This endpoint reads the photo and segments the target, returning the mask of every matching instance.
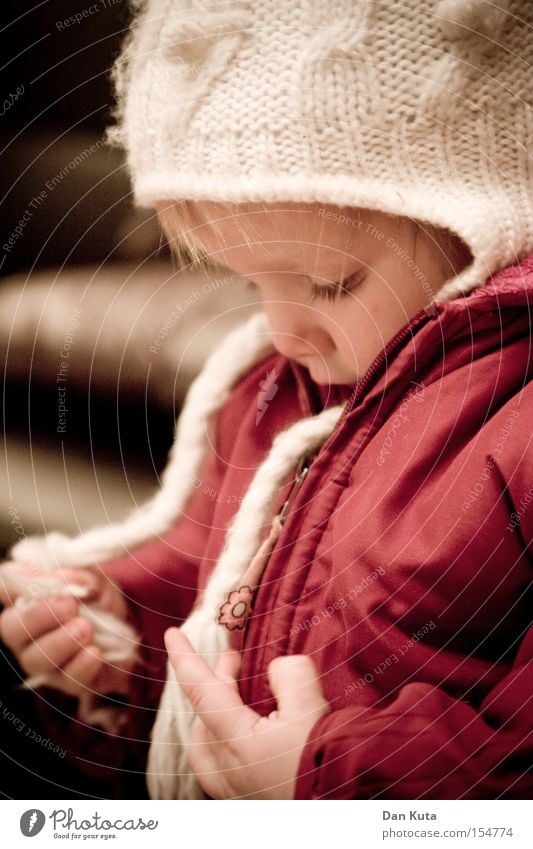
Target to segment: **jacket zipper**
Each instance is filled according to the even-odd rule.
[[[333,437],[343,424],[348,414],[356,405],[361,399],[367,386],[373,377],[397,346],[416,329],[431,319],[436,319],[440,311],[436,302],[418,312],[406,325],[404,325],[401,329],[387,344],[370,366],[362,378],[357,384],[353,393],[347,401],[343,412],[330,438]]]
[[[369,367],[363,377],[357,384],[353,393],[346,402],[344,410],[327,442],[334,437],[344,422],[348,414],[360,400],[367,386],[377,371],[387,359],[395,348],[416,329],[431,319],[436,319],[440,311],[438,304],[433,303],[427,307],[421,310],[391,339]],[[307,477],[316,454],[310,458],[303,457],[297,466],[295,479],[287,497],[278,514],[279,521],[283,525],[295,500]]]
[[[305,456],[301,458],[296,469],[295,479],[286,499],[276,517],[280,526],[280,532],[290,511],[308,476],[311,465],[317,455],[336,433],[343,423],[346,417],[350,411],[360,399],[373,376],[390,354],[414,329],[419,327],[430,319],[438,317],[439,311],[437,304],[432,304],[415,315],[388,343],[371,365],[363,377],[358,383],[352,395],[346,403],[344,411],[331,435],[320,449],[309,457]],[[249,626],[249,617],[246,617],[243,632],[243,639],[246,638]],[[266,563],[265,568],[272,554],[271,552]],[[280,539],[276,539],[275,546]]]
[[[260,546],[240,582],[240,587],[236,587],[227,594],[227,600],[219,607],[218,622],[232,630],[236,628],[242,632],[242,640],[246,640],[250,619],[250,615],[255,605],[255,598],[259,589],[262,576],[270,560],[273,550],[277,543],[285,521],[294,500],[301,488],[308,474],[310,463],[306,457],[302,457],[298,464],[296,477],[287,497],[279,511],[272,520],[270,533]],[[235,600],[235,594],[241,597]],[[250,606],[250,593],[252,600]]]

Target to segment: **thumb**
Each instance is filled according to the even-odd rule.
[[[95,570],[87,568],[76,568],[60,567],[55,574],[62,581],[69,585],[73,594],[78,595],[83,599],[84,603],[88,603],[97,599],[100,594],[102,586],[102,582],[100,576]],[[80,592],[75,592],[78,587]]]
[[[279,718],[289,719],[297,717],[310,712],[319,714],[326,713],[329,709],[329,703],[325,697],[316,666],[310,657],[306,655],[282,656],[271,662],[268,669],[268,674],[271,691],[276,700]]]
[[[241,656],[239,652],[232,650],[222,651],[220,655],[214,671],[217,676],[226,682],[232,684],[236,683],[239,674],[241,663]]]
[[[12,605],[19,596],[23,596],[30,592],[35,597],[53,592],[60,592],[64,586],[69,586],[71,593],[88,601],[97,595],[98,589],[98,579],[91,569],[70,569],[59,567],[53,570],[47,570],[41,569],[32,564],[22,562],[8,561],[0,565],[0,603]]]
[[[12,605],[18,596],[25,591],[27,583],[29,583],[33,574],[31,565],[14,561],[6,561],[0,565],[0,604],[6,605]]]

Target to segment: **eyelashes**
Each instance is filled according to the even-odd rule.
[[[348,294],[363,282],[367,274],[366,269],[361,269],[338,283],[321,285],[317,284],[312,284],[311,291],[308,301],[311,302],[318,300],[326,300],[332,302]],[[255,281],[247,280],[247,289],[250,291],[257,291],[258,287]]]
[[[366,270],[360,270],[336,284],[328,285],[321,285],[313,284],[309,301],[312,302],[318,300],[326,300],[332,302],[352,292],[356,287],[362,283],[366,276]]]

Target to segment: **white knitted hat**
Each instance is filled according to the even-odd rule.
[[[469,245],[474,263],[442,288],[437,297],[444,300],[477,287],[492,273],[533,251],[533,167],[526,148],[532,137],[533,2],[526,0],[275,0],[202,3],[191,0],[136,0],[137,16],[115,71],[118,99],[117,126],[110,131],[110,140],[125,146],[137,203],[150,206],[159,200],[198,199],[242,202],[302,201],[364,207],[407,216],[453,230]]]

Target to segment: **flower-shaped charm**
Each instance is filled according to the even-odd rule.
[[[253,593],[251,587],[245,585],[236,590],[231,591],[228,595],[228,601],[221,606],[218,621],[221,624],[226,626],[230,631],[243,629],[247,618],[251,612],[252,606]]]

